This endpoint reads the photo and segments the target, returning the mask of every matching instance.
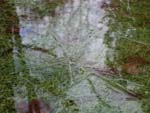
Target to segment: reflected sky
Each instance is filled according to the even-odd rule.
[[[23,7],[18,5],[16,7],[16,11],[18,15],[19,19],[20,27],[20,35],[22,39],[22,44],[26,47],[23,49],[24,53],[26,64],[29,70],[30,76],[36,77],[44,81],[44,75],[53,72],[49,69],[53,63],[56,64],[55,60],[59,59],[68,65],[71,80],[73,82],[66,92],[66,98],[70,98],[75,101],[81,113],[92,113],[93,109],[94,111],[97,105],[98,107],[96,112],[103,113],[116,113],[122,111],[122,113],[133,113],[137,111],[141,113],[140,104],[136,101],[127,101],[126,98],[130,97],[130,96],[120,91],[117,91],[113,89],[104,81],[96,77],[87,77],[89,73],[80,74],[82,73],[76,73],[76,69],[82,69],[88,67],[94,68],[98,68],[102,69],[106,67],[105,63],[105,59],[108,49],[104,42],[105,35],[109,29],[107,25],[109,20],[108,18],[104,18],[107,13],[103,8],[104,0],[69,0],[61,6],[57,6],[55,9],[55,13],[53,16],[49,15],[42,16],[39,14],[34,13],[34,11],[27,7]],[[20,111],[19,110],[23,108],[18,108],[18,103],[24,103],[25,109],[28,102],[27,99],[27,91],[26,86],[19,86],[19,88],[15,87],[14,90],[15,90],[14,95],[15,95],[16,107],[18,110],[18,113],[24,113]],[[63,100],[58,97],[55,104],[50,105],[57,108],[53,111],[56,113],[64,109],[60,104]],[[55,98],[55,97],[44,91],[41,94],[41,89],[36,89],[36,86],[34,87],[37,97],[43,96],[50,97],[50,99]],[[85,76],[87,78],[77,83],[73,80],[79,80],[79,78],[84,78]],[[104,1],[109,5],[110,1]],[[40,112],[45,113],[51,112],[50,111]],[[21,94],[19,90],[21,90],[23,97]],[[38,103],[42,104],[45,102],[40,102]],[[46,111],[49,108],[45,108]],[[30,48],[26,48],[29,46]],[[95,89],[92,88],[95,87]]]
[[[40,18],[36,17],[37,16],[30,12],[30,9],[26,9],[22,7],[17,6],[17,13],[20,19],[20,34],[22,38],[22,43],[25,45],[33,45],[36,47],[44,48],[47,49],[51,48],[55,48],[55,53],[58,57],[62,57],[65,53],[66,54],[74,59],[80,57],[81,61],[80,63],[83,62],[83,64],[87,64],[104,67],[105,54],[107,49],[105,45],[103,43],[104,36],[108,29],[107,24],[108,19],[103,21],[103,17],[104,17],[106,12],[101,8],[102,2],[102,0],[97,0],[93,1],[89,0],[82,1],[78,0],[74,0],[73,2],[68,2],[62,7],[57,7],[55,10],[56,15],[54,17],[46,15],[44,17]],[[22,15],[26,15],[23,18]]]

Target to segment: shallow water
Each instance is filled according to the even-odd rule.
[[[105,37],[109,30],[109,24],[110,18],[105,16],[110,13],[105,9],[110,2],[111,1],[97,0],[69,0],[58,4],[54,4],[50,1],[33,0],[24,2],[22,1],[15,1],[15,10],[19,23],[19,33],[21,40],[20,45],[22,45],[21,52],[14,34],[10,35],[13,44],[13,55],[14,71],[12,76],[17,76],[16,78],[17,83],[11,84],[13,95],[9,98],[13,99],[15,111],[11,112],[24,113],[30,112],[33,113],[101,113],[143,113],[141,105],[141,101],[126,91],[119,85],[113,81],[112,77],[104,76],[111,73],[104,71],[109,68],[106,63],[106,57],[114,55],[114,50],[105,43]],[[139,85],[131,81],[127,81],[126,87],[132,90]],[[116,47],[116,39],[113,39],[112,47]],[[47,8],[52,7],[50,11]],[[113,57],[110,58],[113,60]],[[128,6],[129,10],[130,6]],[[10,109],[9,113],[11,113]]]

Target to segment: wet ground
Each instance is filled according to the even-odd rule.
[[[0,79],[1,85],[0,96],[1,100],[0,107],[0,113],[149,113],[150,107],[149,103],[150,89],[148,86],[150,85],[149,74],[150,73],[149,66],[150,61],[149,56],[150,52],[149,47],[150,42],[148,37],[149,31],[149,24],[148,1],[137,2],[128,0],[124,1],[112,0],[54,0],[11,0],[13,1],[3,0],[0,3],[1,8],[0,21],[0,64]],[[140,10],[141,4],[144,6],[144,10]]]

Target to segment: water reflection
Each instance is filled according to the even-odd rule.
[[[100,8],[101,2],[102,1],[83,1],[75,0],[74,2],[70,2],[66,3],[63,7],[57,7],[55,13],[58,14],[54,17],[52,17],[47,15],[41,18],[36,18],[33,20],[31,19],[37,15],[32,14],[32,17],[30,17],[30,9],[26,11],[22,8],[17,7],[17,12],[20,17],[20,35],[22,36],[24,45],[34,45],[35,47],[39,47],[44,49],[48,49],[53,48],[53,50],[57,56],[58,57],[64,57],[64,54],[71,58],[68,59],[78,59],[79,63],[82,64],[86,63],[93,64],[96,66],[100,66],[102,67],[105,65],[104,62],[105,53],[107,49],[105,45],[103,43],[104,34],[105,34],[108,28],[106,24],[107,20],[103,22],[101,22],[102,19],[105,15],[105,11]],[[21,17],[21,15],[26,15],[26,19]]]
[[[44,100],[38,99],[34,99],[29,103],[28,103],[24,101],[20,101],[20,102],[16,104],[17,111],[20,113],[48,113],[52,112],[52,107],[51,109],[50,105],[46,105],[43,101]]]
[[[49,103],[55,98],[53,105],[54,107],[54,112],[66,113],[73,112],[90,113],[94,111],[94,113],[107,113],[109,112],[114,113],[118,112],[128,113],[128,112],[132,113],[136,112],[141,113],[140,104],[135,101],[128,101],[125,99],[131,96],[125,94],[121,91],[115,90],[110,87],[107,82],[94,76],[87,76],[92,73],[85,69],[94,68],[99,68],[101,69],[106,68],[105,61],[106,53],[108,49],[106,45],[103,43],[105,34],[108,30],[108,26],[107,26],[109,19],[104,17],[107,13],[104,9],[104,0],[68,0],[65,4],[55,7],[54,14],[50,15],[46,14],[41,16],[40,13],[35,12],[30,8],[17,5],[16,10],[19,18],[20,26],[20,34],[22,38],[22,43],[24,46],[24,51],[25,61],[28,68],[30,76],[37,79],[39,82],[39,84],[33,84],[32,92],[36,95],[36,98],[40,98],[43,97],[50,100]],[[41,108],[40,106],[45,103],[37,99],[31,101],[31,102],[27,99],[29,92],[25,86],[19,85],[19,90],[22,90],[23,96],[15,89],[15,93],[16,109],[18,109],[18,113],[22,113],[28,110],[32,112],[34,111],[44,113],[51,112],[51,109],[47,107]],[[68,103],[68,98],[73,104],[66,104],[66,100]],[[43,88],[41,84],[46,84],[45,89]],[[39,111],[43,109],[48,111]],[[50,81],[51,86],[48,85]],[[52,91],[57,90],[58,92]],[[67,84],[69,86],[64,86]],[[63,78],[56,78],[61,77]]]

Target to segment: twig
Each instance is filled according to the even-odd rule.
[[[99,77],[110,85],[115,88],[117,88],[122,91],[129,95],[138,99],[142,99],[143,97],[143,96],[132,91],[129,91],[119,84],[114,82],[115,81],[110,80],[105,77],[100,75],[101,74],[96,73],[92,73],[92,75]]]

